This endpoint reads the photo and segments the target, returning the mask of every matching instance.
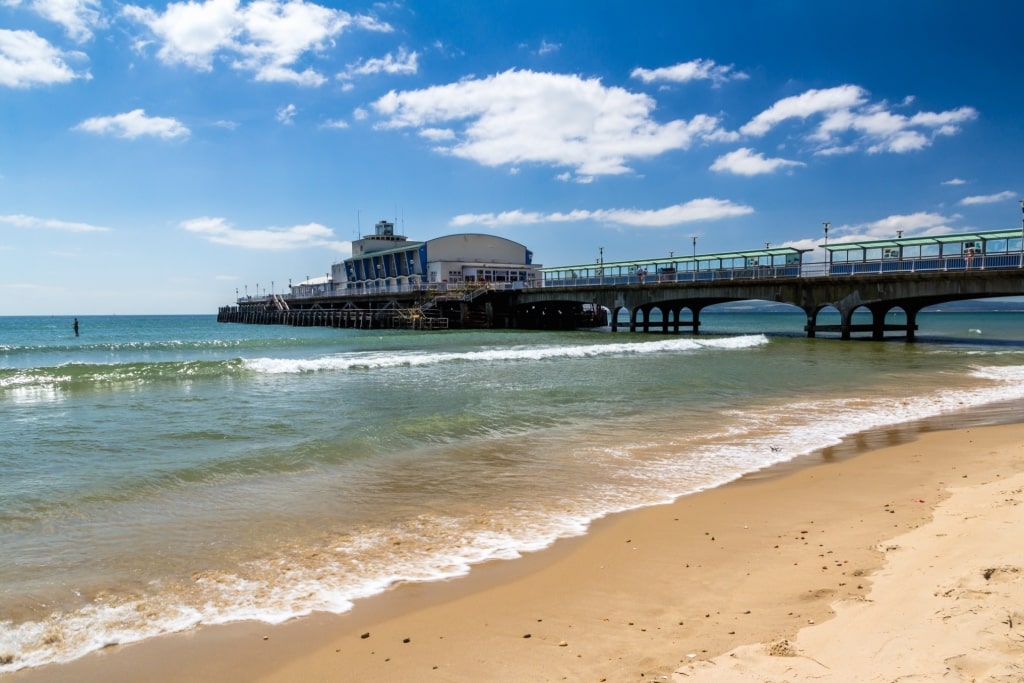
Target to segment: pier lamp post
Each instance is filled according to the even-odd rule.
[[[830,221],[823,221],[824,234],[825,260],[825,264],[826,274],[830,273],[830,268],[829,257],[827,248],[828,244],[828,234],[830,225]]]
[[[697,277],[698,263],[696,259],[696,251],[697,235],[691,235],[692,243],[693,264],[692,265],[691,280],[696,281]]]
[[[604,274],[603,265],[603,253],[604,247],[599,245],[599,265],[600,283],[603,284],[603,278]]]
[[[1022,257],[1022,261],[1021,265],[1024,266],[1024,199],[1021,199],[1020,201],[1022,212],[1022,241],[1021,245]]]

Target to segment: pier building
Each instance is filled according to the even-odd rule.
[[[352,257],[332,266],[332,286],[336,294],[357,294],[365,292],[396,291],[422,284],[435,285],[456,285],[483,283],[519,283],[524,285],[538,277],[532,252],[523,245],[504,238],[483,234],[454,234],[420,242],[394,233],[394,223],[381,220],[375,226],[375,233],[353,241]]]
[[[330,272],[294,284],[289,280],[289,294],[238,298],[235,306],[223,307],[217,315],[221,322],[235,322],[367,328],[444,329],[451,327],[514,327],[507,292],[539,285],[539,265],[533,262],[533,253],[520,243],[497,236],[473,233],[448,235],[424,241],[414,241],[395,232],[393,223],[379,220],[373,232],[353,242],[351,257],[333,265]],[[579,316],[567,316],[562,324],[568,328],[594,322]],[[593,308],[570,305],[575,309]]]

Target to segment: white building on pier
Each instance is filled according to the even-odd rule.
[[[374,233],[353,242],[352,257],[332,266],[332,294],[354,294],[364,291],[392,290],[431,284],[456,286],[468,283],[493,283],[499,286],[517,286],[537,279],[539,265],[532,264],[533,254],[524,245],[496,236],[480,234],[455,234],[419,242],[394,233],[394,224],[387,221],[378,221]]]

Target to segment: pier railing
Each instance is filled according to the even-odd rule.
[[[644,275],[633,273],[626,275],[584,275],[576,277],[545,278],[540,285],[546,287],[592,287],[606,285],[636,285],[666,283],[714,282],[761,279],[823,277],[889,274],[1024,268],[1024,254],[1019,252],[972,255],[927,256],[910,258],[853,261],[815,262],[805,263],[801,266],[766,266],[683,271],[672,273],[651,273]]]
[[[922,272],[975,270],[1014,268],[1024,268],[1024,256],[1020,253],[999,253],[993,254],[938,256],[928,256],[910,259],[884,259],[871,261],[833,262],[828,274],[838,275],[879,274],[905,272],[909,273]]]

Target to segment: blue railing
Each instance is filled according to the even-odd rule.
[[[996,254],[980,254],[969,257],[964,255],[923,257],[916,259],[888,259],[876,261],[856,262],[849,263],[837,262],[832,263],[828,274],[835,276],[844,275],[875,274],[902,272],[924,272],[1020,268],[1024,267],[1021,253],[998,253]]]
[[[642,276],[634,272],[627,275],[582,276],[559,278],[548,276],[542,281],[542,286],[548,287],[563,286],[590,287],[594,286],[655,284],[664,283],[683,283],[773,278],[792,278],[801,276],[801,268],[795,264],[788,266],[761,266],[732,269],[723,269],[684,271],[672,273],[648,273]]]

